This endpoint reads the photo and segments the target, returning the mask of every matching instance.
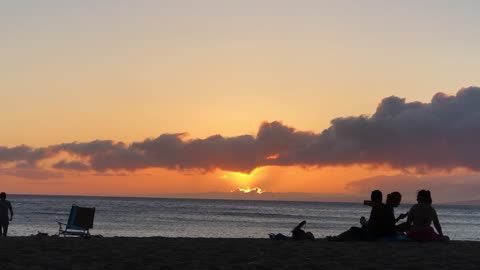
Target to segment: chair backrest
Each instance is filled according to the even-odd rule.
[[[81,207],[74,205],[72,205],[72,206],[67,224],[67,228],[70,229],[74,229],[83,230],[93,228],[93,224],[95,212],[95,208],[91,208]]]

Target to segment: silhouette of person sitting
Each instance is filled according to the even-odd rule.
[[[408,213],[402,214],[400,214],[396,219],[394,213],[394,208],[398,207],[400,205],[402,197],[401,193],[397,192],[392,192],[387,195],[386,203],[385,203],[391,213],[389,216],[390,221],[390,225],[393,229],[393,232],[402,232],[406,231],[408,227],[406,223],[406,222],[396,225],[396,223],[402,219],[406,218],[408,215]]]
[[[353,227],[337,236],[327,238],[328,240],[337,241],[371,241],[388,235],[392,233],[392,220],[393,212],[386,205],[382,203],[383,197],[381,190],[374,190],[371,194],[371,201],[370,205],[372,208],[368,221],[363,218],[361,219],[362,227]]]
[[[6,193],[1,191],[0,196],[0,233],[1,235],[6,237],[7,235],[8,230],[9,222],[13,220],[13,210],[11,204],[7,199],[6,201]],[[9,219],[8,212],[9,210],[10,212],[10,217]]]
[[[407,236],[411,239],[417,241],[436,241],[449,240],[448,236],[444,236],[442,230],[437,214],[435,210],[431,205],[432,204],[432,200],[430,191],[426,190],[420,190],[417,194],[417,204],[413,205],[408,214],[407,223],[411,228],[407,233]],[[431,226],[432,222],[433,222],[436,232],[434,230]]]

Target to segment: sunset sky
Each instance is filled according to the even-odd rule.
[[[400,190],[409,199],[418,189],[429,188],[440,202],[480,199],[480,143],[480,75],[479,1],[291,1],[208,1],[112,1],[28,1],[18,0],[0,2],[0,189],[8,193],[25,194],[64,194],[134,196],[159,196],[171,194],[193,194],[259,188],[268,193],[303,192],[367,198],[371,189],[380,188],[385,192]]]

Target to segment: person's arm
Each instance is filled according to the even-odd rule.
[[[438,234],[443,236],[443,234],[441,226],[439,222],[439,220],[436,212],[433,208],[433,223],[435,228],[438,233]]]
[[[10,217],[10,221],[14,220],[13,219],[13,215],[14,215],[12,206],[10,202],[9,203]]]
[[[413,206],[410,211],[406,214],[408,214],[406,223],[407,228],[411,228],[413,221],[413,216],[412,214],[413,210]]]
[[[408,211],[407,213],[401,214],[395,219],[395,222],[399,222],[398,221],[407,217],[408,217],[408,213],[409,215]]]
[[[371,228],[374,227],[374,223],[376,222],[377,211],[377,207],[372,207],[372,208],[369,218],[366,222],[366,226],[367,228]]]
[[[365,227],[366,226],[368,221],[366,219],[363,215],[360,219],[360,223],[362,227]]]

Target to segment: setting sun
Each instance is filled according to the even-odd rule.
[[[245,193],[253,193],[262,194],[264,191],[260,188],[257,187],[253,188],[239,188],[238,191]]]
[[[248,187],[252,186],[255,181],[262,175],[262,168],[257,168],[250,173],[232,172],[225,172],[219,177],[222,179],[233,182],[234,185],[244,187]]]

